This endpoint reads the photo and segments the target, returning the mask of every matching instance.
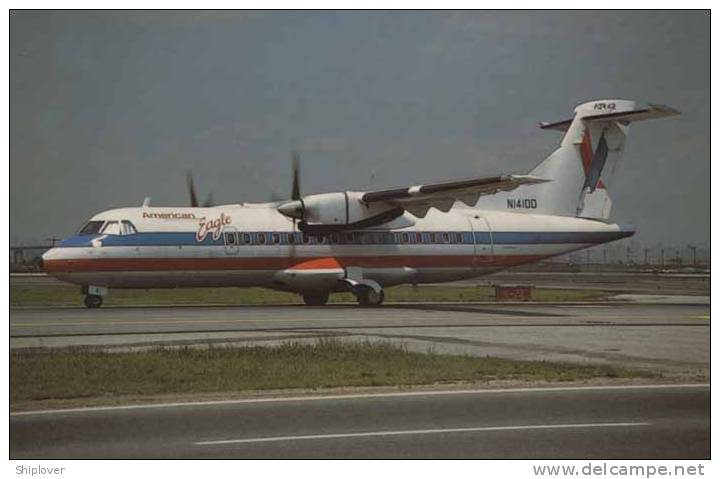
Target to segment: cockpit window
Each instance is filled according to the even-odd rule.
[[[133,224],[129,221],[124,219],[121,223],[121,231],[123,235],[128,235],[137,233],[137,231]]]
[[[78,235],[94,235],[99,233],[105,221],[89,221],[78,233]]]
[[[115,235],[119,235],[120,233],[120,227],[118,221],[108,221],[102,231],[103,234]]]

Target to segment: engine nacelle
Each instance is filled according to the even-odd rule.
[[[402,210],[394,205],[381,202],[363,203],[360,199],[363,193],[349,191],[343,192],[328,193],[309,195],[301,199],[283,204],[277,209],[284,215],[302,220],[309,225],[320,225],[330,227],[340,227],[360,225],[367,226],[374,224],[378,224],[389,221],[402,214]]]

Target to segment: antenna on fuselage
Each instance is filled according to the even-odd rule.
[[[143,199],[142,207],[149,207],[151,202],[151,198],[149,197],[145,197],[144,201]]]

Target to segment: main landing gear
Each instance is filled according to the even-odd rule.
[[[326,304],[328,300],[329,293],[325,292],[326,293],[309,293],[303,294],[303,299],[306,305],[311,306],[322,306]]]
[[[374,289],[370,287],[360,287],[356,293],[356,297],[360,306],[367,307],[374,307],[379,306],[383,303],[384,299],[384,292],[381,288],[379,291]]]
[[[352,291],[361,307],[373,307],[380,306],[384,300],[384,290],[374,288],[364,285],[357,285]],[[328,292],[322,293],[308,293],[302,294],[303,299],[305,304],[309,306],[322,306],[327,303],[329,296]]]

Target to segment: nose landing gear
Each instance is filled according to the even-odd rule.
[[[91,308],[92,309],[101,307],[103,301],[102,296],[96,295],[87,295],[84,300],[84,303],[87,308]]]
[[[81,289],[82,294],[86,294],[84,301],[85,307],[93,309],[102,307],[103,300],[103,296],[106,296],[108,292],[108,287],[103,287],[88,285]]]
[[[383,289],[377,290],[371,287],[359,287],[356,295],[359,305],[365,307],[372,307],[379,306],[383,303],[384,299],[384,293]]]
[[[328,300],[329,295],[326,291],[325,293],[307,293],[302,295],[304,301],[306,305],[311,306],[322,306],[326,304]]]

